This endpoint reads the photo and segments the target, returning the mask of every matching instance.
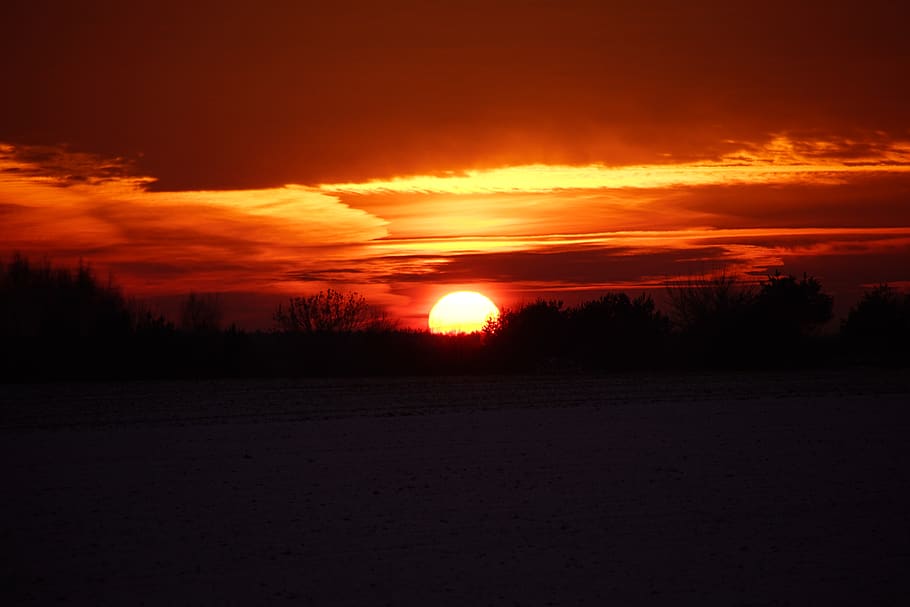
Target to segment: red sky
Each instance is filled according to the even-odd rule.
[[[910,9],[897,2],[572,2],[308,2],[212,3],[34,2],[6,2],[0,12],[0,67],[5,85],[0,105],[0,255],[18,251],[63,262],[84,258],[139,297],[166,298],[192,290],[225,292],[230,315],[250,327],[268,326],[271,308],[284,297],[331,287],[356,289],[412,326],[422,325],[434,297],[458,288],[478,288],[502,305],[543,295],[571,300],[613,289],[658,288],[676,277],[717,270],[760,276],[775,269],[816,276],[845,303],[879,280],[910,285],[910,46],[906,33]]]

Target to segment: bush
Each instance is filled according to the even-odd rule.
[[[666,352],[667,340],[669,333],[669,319],[658,311],[651,296],[644,294],[634,299],[623,293],[610,293],[598,299],[586,302],[568,311],[572,349],[575,359],[586,366],[602,368],[621,368],[637,366],[651,367],[663,364]]]
[[[331,332],[379,331],[392,329],[393,325],[382,310],[368,303],[363,296],[355,292],[341,292],[333,289],[329,289],[309,296],[290,298],[287,308],[279,305],[274,317],[277,326],[281,331],[310,333]]]
[[[755,291],[752,286],[743,284],[733,276],[723,273],[714,277],[704,277],[670,285],[667,290],[672,323],[679,337],[678,346],[685,354],[687,364],[714,364],[727,365],[736,362],[751,336],[750,314],[755,300]]]
[[[885,283],[864,293],[863,297],[850,311],[847,318],[842,325],[842,335],[845,346],[855,360],[866,362],[889,363],[905,363],[910,360],[910,294],[901,293]]]
[[[200,333],[215,333],[221,330],[224,313],[221,299],[217,294],[209,293],[198,294],[191,291],[181,305],[180,328],[185,331]]]
[[[33,264],[20,255],[15,255],[8,263],[0,263],[0,335],[23,337],[50,337],[57,338],[122,336],[128,334],[132,323],[130,310],[119,290],[110,282],[102,284],[89,266],[80,262],[75,270],[54,267],[48,262]]]
[[[538,299],[534,302],[514,309],[504,308],[497,319],[488,321],[485,331],[490,344],[496,351],[496,356],[504,366],[511,369],[524,368],[546,362],[553,362],[564,356],[568,337],[568,319],[563,307],[563,301]]]
[[[798,281],[794,276],[777,273],[762,283],[755,301],[755,319],[760,335],[778,342],[782,340],[790,342],[815,334],[832,318],[833,298],[823,291],[821,283],[816,278],[805,275]]]
[[[804,275],[802,279],[776,273],[755,287],[743,284],[734,277],[723,274],[714,278],[691,281],[685,284],[671,286],[668,291],[674,323],[679,335],[679,358],[687,357],[693,363],[725,366],[748,365],[766,367],[814,364],[828,354],[814,347],[812,339],[832,317],[833,298],[824,292],[821,283],[815,278]]]

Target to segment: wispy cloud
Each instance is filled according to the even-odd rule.
[[[418,175],[355,183],[325,184],[320,187],[325,191],[364,194],[389,193],[443,193],[460,195],[504,193],[538,193],[567,190],[628,189],[656,189],[718,185],[767,184],[808,182],[841,183],[852,173],[910,172],[910,142],[891,142],[840,140],[795,140],[782,134],[761,146],[745,144],[739,149],[714,160],[673,163],[627,166],[608,166],[600,163],[577,166],[538,164],[456,172],[446,175]]]
[[[0,158],[0,204],[9,205],[4,222],[4,244],[7,249],[39,252],[58,257],[80,256],[114,270],[127,286],[138,291],[205,289],[216,290],[262,289],[273,290],[283,281],[288,269],[354,255],[364,243],[387,235],[386,222],[362,210],[351,208],[331,195],[296,186],[238,191],[151,192],[142,187],[152,179],[115,175],[117,164],[80,154],[74,159],[64,151],[32,150],[4,146]],[[40,161],[50,160],[47,168]]]
[[[730,143],[732,151],[709,160],[623,167],[534,165],[374,182],[255,189],[163,192],[150,190],[151,177],[136,176],[131,162],[72,153],[65,149],[0,146],[0,214],[5,248],[65,260],[81,257],[114,275],[130,292],[142,295],[173,295],[195,290],[259,294],[272,306],[276,299],[337,285],[356,289],[417,326],[434,296],[455,286],[485,289],[506,303],[533,293],[578,295],[610,288],[656,288],[672,279],[720,268],[746,275],[761,276],[775,268],[833,274],[836,265],[853,268],[840,283],[910,279],[902,267],[910,267],[910,163],[910,144],[885,140],[801,139],[780,136],[762,144]],[[244,295],[245,307],[256,298]],[[865,264],[867,279],[857,270]]]

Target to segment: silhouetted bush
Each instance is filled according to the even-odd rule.
[[[683,331],[702,332],[711,335],[728,332],[741,326],[748,315],[748,310],[755,296],[754,288],[743,284],[734,277],[724,273],[714,277],[703,277],[690,280],[684,283],[671,284],[668,288],[668,292],[673,322]]]
[[[669,319],[658,311],[651,296],[643,294],[632,300],[626,293],[610,293],[596,300],[589,301],[569,310],[570,340],[572,357],[582,366],[606,369],[640,367],[656,367],[665,364],[670,326]]]
[[[752,361],[759,360],[771,366],[790,365],[796,362],[808,365],[826,355],[817,346],[822,343],[818,338],[820,329],[832,319],[833,298],[823,291],[822,285],[816,278],[805,275],[801,279],[777,273],[761,283],[760,288],[755,298],[751,322],[752,338],[750,342]]]
[[[817,279],[805,275],[799,281],[793,275],[782,275],[778,273],[769,277],[762,284],[755,300],[757,322],[763,335],[769,336],[776,341],[790,341],[815,334],[832,318],[833,298],[823,291],[821,283]]]
[[[652,298],[645,294],[631,300],[625,293],[610,293],[596,300],[589,301],[572,308],[564,308],[562,301],[538,300],[515,309],[504,309],[498,320],[489,323],[486,331],[491,347],[500,363],[511,370],[622,369],[637,367],[652,368],[663,365],[666,359],[670,320],[657,310]]]
[[[221,330],[224,313],[220,297],[213,293],[202,293],[190,292],[181,304],[180,328],[185,331],[201,333],[214,333]]]
[[[673,325],[677,332],[678,340],[677,348],[687,353],[687,363],[696,365],[707,364],[727,365],[736,363],[737,355],[743,348],[743,341],[750,341],[753,335],[751,322],[752,310],[756,296],[754,287],[743,284],[733,276],[723,273],[714,277],[704,277],[669,285],[667,291]]]
[[[842,335],[844,339],[844,346],[852,359],[858,362],[889,364],[904,364],[910,361],[910,294],[900,292],[885,283],[864,293],[863,297],[850,311],[842,326]]]
[[[670,287],[668,291],[673,320],[679,337],[679,358],[686,357],[693,363],[717,366],[752,366],[771,367],[816,363],[824,352],[818,346],[820,329],[832,318],[833,298],[823,291],[821,283],[815,278],[804,275],[802,279],[778,273],[767,277],[757,287],[742,283],[734,277],[725,274],[712,278],[699,279]]]
[[[102,285],[89,266],[81,263],[74,269],[52,267],[50,263],[33,264],[20,255],[15,255],[8,263],[0,263],[0,335],[24,337],[102,337],[128,334],[131,324],[130,311],[120,291],[110,283]]]
[[[280,304],[274,316],[278,330],[309,333],[328,332],[380,331],[392,329],[393,325],[382,310],[368,303],[363,296],[355,292],[343,292],[331,289],[307,296],[291,298],[286,308]]]
[[[539,299],[532,303],[526,304],[514,309],[504,308],[501,312],[499,318],[488,322],[485,331],[491,346],[496,352],[500,362],[510,370],[525,369],[536,366],[551,366],[559,364],[564,358],[568,341],[568,318],[561,301]]]
[[[94,369],[110,369],[129,342],[132,324],[130,309],[119,290],[110,283],[102,284],[88,265],[81,263],[74,269],[54,267],[48,262],[34,264],[20,255],[14,255],[10,261],[0,264],[0,335],[3,345],[0,360],[4,376],[15,379],[44,376],[82,377]]]

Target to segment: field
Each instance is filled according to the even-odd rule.
[[[910,556],[910,377],[904,372],[851,371],[802,374],[646,375],[567,377],[158,382],[0,386],[0,463],[4,479],[0,533],[4,556],[0,601],[4,604],[258,604],[282,601],[323,605],[586,605],[689,604],[746,605],[910,605]]]

